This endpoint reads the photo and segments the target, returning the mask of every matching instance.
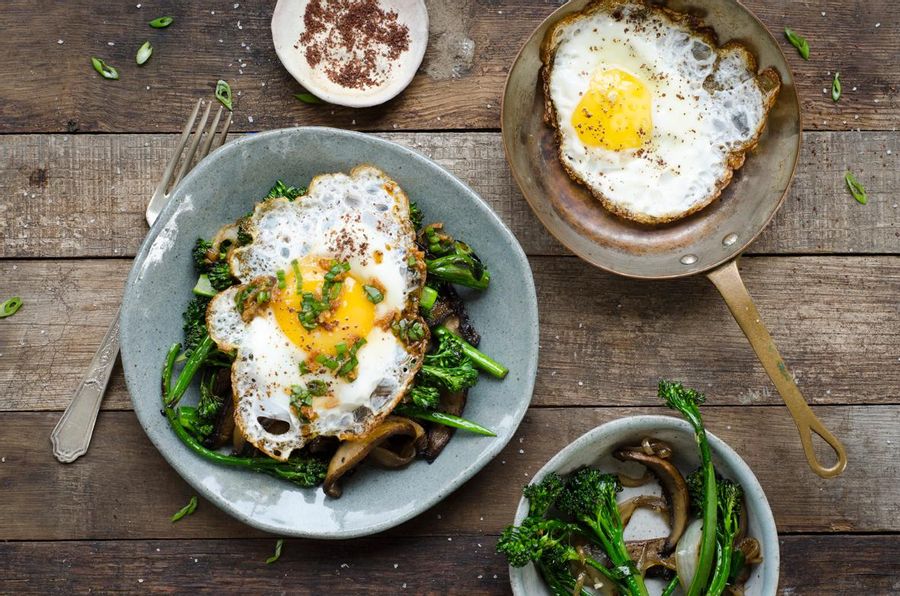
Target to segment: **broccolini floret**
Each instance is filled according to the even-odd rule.
[[[227,262],[217,262],[209,267],[207,274],[210,284],[215,290],[222,291],[229,288],[234,284],[234,279],[230,267]]]
[[[571,476],[559,497],[557,504],[562,511],[571,515],[590,529],[594,538],[597,539],[610,559],[612,566],[622,574],[622,583],[627,589],[626,593],[635,596],[647,596],[648,592],[641,575],[629,554],[624,539],[624,529],[615,495],[623,489],[617,475],[600,472],[593,468],[582,468]]]
[[[184,350],[186,354],[190,355],[203,339],[209,334],[206,325],[206,311],[210,298],[203,296],[195,296],[189,303],[187,308],[183,314],[183,329],[185,338],[184,345]]]
[[[208,255],[209,251],[213,248],[213,243],[202,238],[197,238],[192,254],[195,265],[199,270],[204,271],[209,264]]]

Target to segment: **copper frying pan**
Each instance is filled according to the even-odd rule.
[[[591,0],[572,0],[547,18],[523,46],[508,75],[502,105],[502,138],[512,173],[535,214],[554,236],[577,255],[598,267],[623,276],[655,280],[705,274],[718,289],[787,406],[798,429],[805,454],[811,468],[822,477],[837,476],[847,467],[845,447],[811,411],[780,355],[740,277],[737,265],[739,255],[770,222],[786,196],[799,156],[801,133],[800,107],[790,68],[776,41],[759,20],[736,0],[671,0],[668,7],[702,17],[718,34],[720,43],[736,38],[752,48],[761,67],[772,66],[780,72],[783,85],[762,137],[719,200],[690,217],[668,225],[651,227],[624,221],[604,209],[585,189],[571,180],[557,161],[553,131],[543,122],[544,100],[540,77],[539,48],[547,28],[563,16],[581,10]],[[814,432],[835,451],[836,463],[827,467],[818,460],[811,441]]]

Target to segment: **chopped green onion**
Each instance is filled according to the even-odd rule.
[[[188,504],[177,512],[171,517],[171,522],[174,523],[178,521],[184,517],[192,514],[196,510],[198,503],[198,499],[196,496],[192,496]]]
[[[231,111],[233,110],[232,97],[232,91],[229,84],[223,80],[218,80],[216,85],[215,96],[227,109]]]
[[[345,361],[337,372],[336,374],[339,376],[345,376],[350,374],[359,364],[358,359],[354,356]]]
[[[319,379],[314,379],[309,382],[307,386],[307,390],[311,395],[316,396],[323,396],[327,393],[328,387],[327,383]]]
[[[21,297],[12,297],[0,304],[0,318],[5,318],[13,315],[20,309],[23,304]]]
[[[269,300],[270,299],[270,295],[269,291],[265,290],[261,290],[263,291],[258,292],[256,297],[257,303],[263,303]]]
[[[330,282],[335,280],[335,278],[344,273],[350,271],[350,264],[347,262],[333,262],[328,272],[324,276],[325,280]]]
[[[788,40],[798,51],[798,52],[804,60],[809,60],[810,48],[806,39],[787,27],[784,30],[785,35]]]
[[[412,268],[416,267],[416,266],[418,262],[417,258],[413,255],[410,255],[407,261],[408,267]]]
[[[340,363],[335,359],[330,357],[325,354],[318,354],[315,359],[318,363],[323,365],[332,370],[336,369]]]
[[[360,348],[366,344],[367,342],[365,338],[359,338],[356,342],[350,349],[350,355],[355,356]]]
[[[866,191],[862,184],[859,182],[851,172],[846,172],[844,179],[847,186],[855,200],[864,205],[867,204],[868,200]]]
[[[119,75],[117,69],[105,63],[101,58],[91,57],[91,62],[94,69],[104,78],[111,80],[119,80]]]
[[[276,271],[277,285],[279,289],[283,290],[286,286],[285,278],[285,274],[283,270],[280,269]]]
[[[831,95],[834,102],[838,101],[841,95],[842,89],[839,72],[835,72],[832,86],[832,90]]]
[[[282,550],[284,540],[280,538],[276,541],[276,543],[274,555],[266,559],[266,564],[271,564],[276,562],[280,558]]]
[[[215,296],[217,292],[213,287],[210,282],[207,274],[201,274],[198,279],[193,289],[193,293],[196,295],[211,297]]]
[[[310,373],[307,362],[304,360],[299,363],[298,368],[301,375],[304,375]]]
[[[376,287],[368,285],[363,285],[363,289],[367,296],[370,302],[377,304],[383,301],[384,297],[382,292]]]
[[[296,287],[296,291],[299,295],[301,293],[302,285],[302,277],[301,273],[299,269],[298,261],[295,259],[291,261],[291,265],[295,278]]]
[[[338,358],[343,358],[347,351],[347,346],[345,342],[341,342],[335,345],[336,354]]]
[[[306,92],[294,94],[294,97],[300,101],[307,104],[319,104],[324,103],[321,99],[310,93]]]
[[[152,54],[153,49],[149,41],[147,41],[142,45],[141,45],[136,55],[136,62],[139,66],[145,64]]]
[[[438,297],[438,292],[429,286],[425,286],[422,290],[420,298],[420,307],[427,311],[433,307]]]
[[[164,16],[155,19],[149,22],[150,27],[159,29],[168,27],[170,25],[174,22],[174,18],[170,16]]]
[[[494,432],[479,424],[464,418],[443,412],[427,410],[406,404],[400,406],[395,409],[396,413],[407,417],[416,418],[464,430],[477,434],[485,436],[497,436]]]

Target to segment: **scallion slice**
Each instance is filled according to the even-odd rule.
[[[95,57],[91,57],[91,62],[94,69],[104,78],[111,80],[119,80],[119,75],[117,69],[105,63],[102,59]]]
[[[138,65],[142,65],[146,63],[152,55],[153,49],[149,41],[147,41],[141,45],[136,55],[136,62]]]
[[[232,91],[229,84],[223,80],[218,80],[216,85],[215,96],[227,109],[231,111],[233,110],[232,97]]]
[[[170,16],[165,16],[154,19],[148,23],[150,27],[159,29],[168,27],[174,22],[174,18]]]

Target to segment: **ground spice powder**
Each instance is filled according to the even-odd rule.
[[[321,69],[332,82],[345,88],[362,90],[382,85],[389,77],[392,64],[410,45],[409,28],[399,22],[397,12],[384,10],[377,0],[310,0],[303,18],[305,29],[294,47],[303,51],[305,59],[310,67]]]

